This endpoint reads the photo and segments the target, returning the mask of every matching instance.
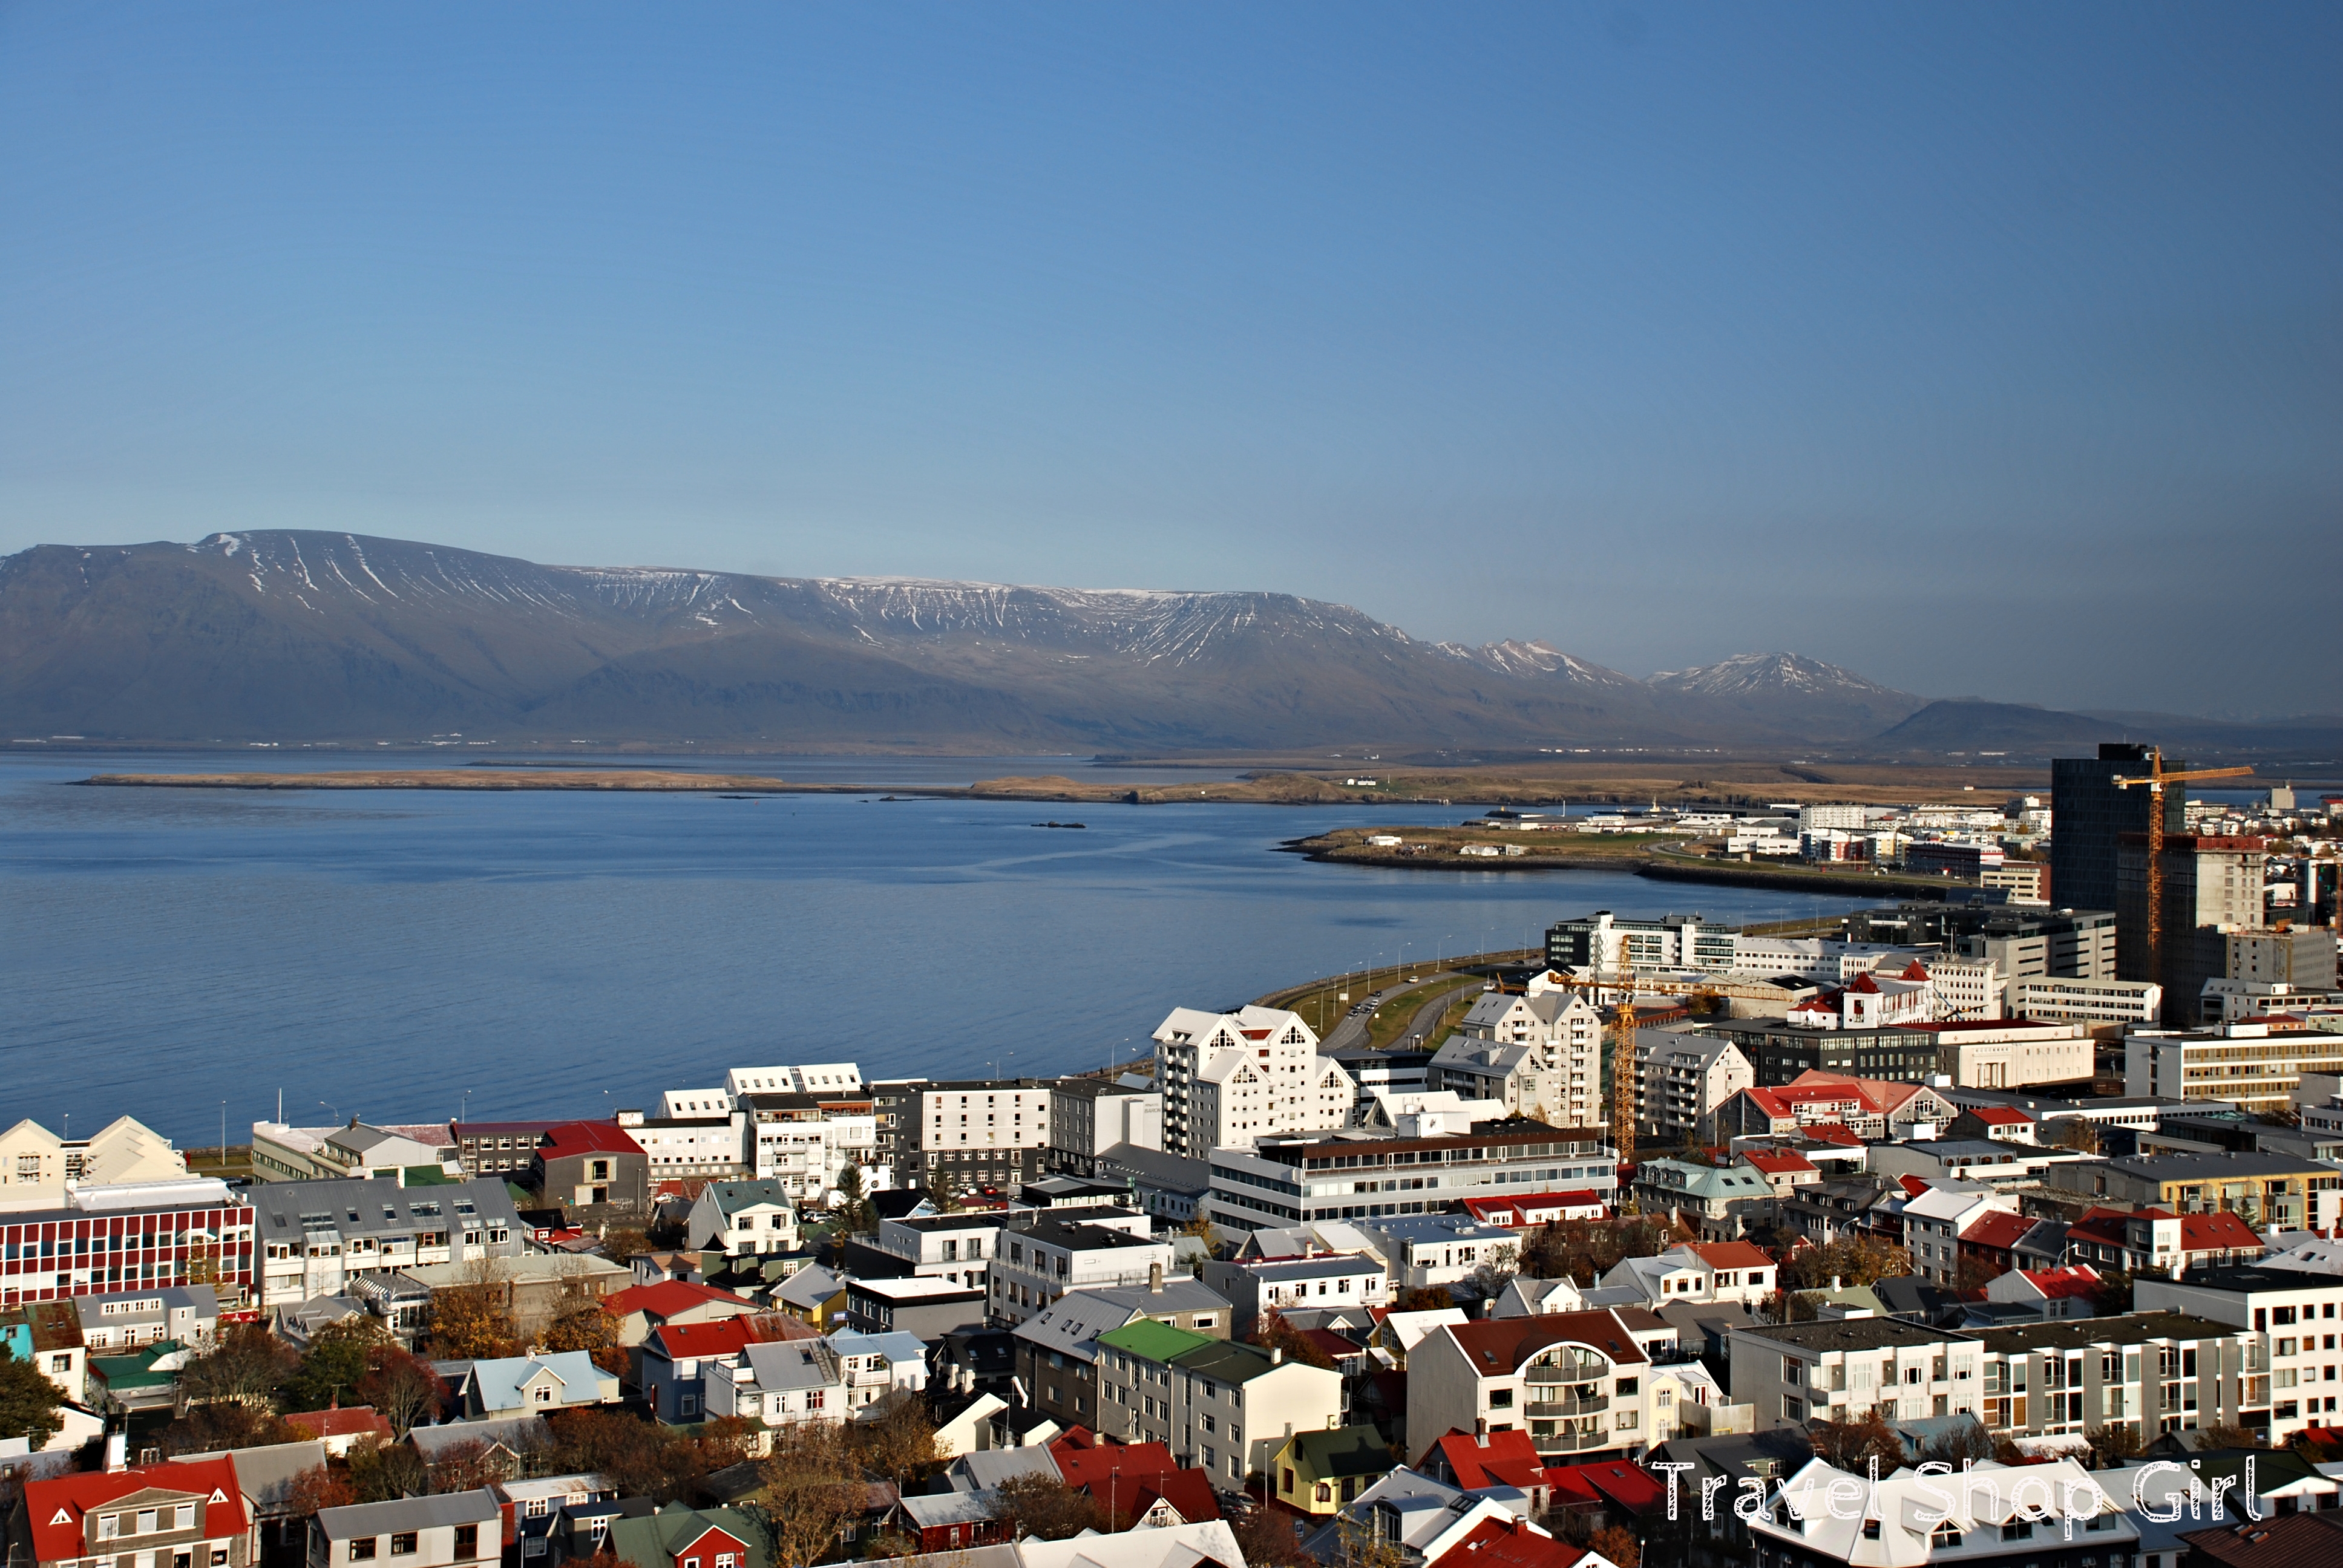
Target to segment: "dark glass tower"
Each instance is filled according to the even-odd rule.
[[[2153,747],[2136,743],[2100,743],[2096,759],[2056,759],[2053,760],[2051,875],[2051,900],[2061,908],[2110,910],[2117,909],[2117,844],[2120,834],[2147,832],[2153,794],[2144,788],[2118,789],[2112,782],[2117,777],[2144,775]],[[2177,834],[2185,829],[2185,789],[2172,789],[2163,795],[2166,832]],[[2186,761],[2167,757],[2167,771],[2185,770]]]

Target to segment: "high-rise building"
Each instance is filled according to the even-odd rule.
[[[2118,845],[2117,926],[2117,979],[2153,981],[2164,987],[2167,1019],[2194,1018],[2205,980],[2227,978],[2228,949],[2226,933],[2261,927],[2265,846],[2262,839],[2167,833],[2162,870],[2161,973],[2149,973],[2147,835],[2126,834]]]
[[[2141,743],[2100,743],[2096,759],[2056,759],[2053,760],[2051,887],[2058,905],[2079,910],[2117,910],[2117,840],[2123,833],[2147,833],[2153,794],[2144,787],[2117,788],[2114,779],[2147,773],[2154,748]],[[2167,789],[2163,795],[2166,832],[2177,833],[2185,829],[2185,802],[2181,789]],[[2167,759],[2167,771],[2185,770],[2184,760]]]

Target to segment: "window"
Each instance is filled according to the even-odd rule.
[[[550,1385],[540,1385],[531,1391],[534,1402],[539,1404],[549,1404],[553,1402],[554,1390]]]
[[[1500,1409],[1510,1408],[1513,1402],[1513,1390],[1500,1388],[1490,1391],[1488,1402],[1491,1409]]]
[[[390,1553],[394,1556],[416,1554],[417,1547],[417,1535],[416,1532],[393,1533],[390,1537]]]
[[[478,1555],[478,1525],[475,1523],[465,1523],[457,1525],[454,1534],[454,1556],[458,1561],[471,1560]]]
[[[353,1562],[375,1560],[377,1552],[378,1537],[365,1537],[352,1539],[348,1544],[347,1557]]]
[[[186,1530],[194,1528],[196,1521],[196,1507],[193,1503],[174,1505],[172,1529],[176,1530]]]

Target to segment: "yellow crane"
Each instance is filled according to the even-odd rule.
[[[2145,787],[2150,797],[2147,834],[2147,980],[2162,983],[2163,866],[2165,836],[2164,787],[2168,783],[2250,776],[2254,770],[2248,766],[2167,772],[2159,748],[2150,753],[2150,771],[2143,776],[2116,778],[2111,781],[2118,789]]]
[[[1617,1166],[1632,1168],[1635,1161],[1636,1128],[1634,970],[1626,969],[1616,1010],[1617,1037],[1612,1079],[1612,1126]],[[1621,1213],[1634,1211],[1632,1188],[1622,1195]]]

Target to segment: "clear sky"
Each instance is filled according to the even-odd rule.
[[[1535,638],[1638,675],[1746,650],[1795,648],[1928,695],[2238,714],[2343,710],[2343,10],[2322,5],[0,5],[0,550],[283,526],[380,532],[553,560],[1114,586],[1269,588],[1350,602],[1426,638]]]

